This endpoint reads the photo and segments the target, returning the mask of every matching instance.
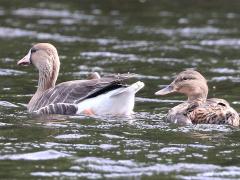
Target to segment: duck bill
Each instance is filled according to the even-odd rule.
[[[18,64],[16,65],[20,65],[27,66],[31,64],[31,50],[29,50],[28,54],[16,63]]]
[[[175,91],[172,85],[168,85],[168,86],[156,92],[155,95],[164,95],[175,92]]]

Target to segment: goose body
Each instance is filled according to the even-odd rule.
[[[127,80],[132,77],[130,74],[121,74],[105,77],[101,77],[96,73],[91,74],[87,80],[77,80],[65,82],[55,85],[60,67],[60,63],[57,51],[53,45],[46,43],[40,43],[33,46],[25,57],[18,62],[18,65],[28,65],[32,64],[39,70],[39,78],[37,91],[31,99],[27,106],[29,113],[42,114],[65,114],[69,115],[80,114],[94,115],[92,114],[101,115],[109,114],[112,115],[130,115],[133,111],[135,99],[135,95],[145,84],[139,81],[131,85],[126,85]]]
[[[187,70],[182,72],[176,77],[172,83],[165,88],[155,93],[157,95],[165,95],[170,93],[177,92],[184,94],[188,96],[188,100],[170,109],[167,115],[167,121],[184,125],[189,124],[228,124],[234,126],[239,126],[239,116],[237,112],[232,108],[226,100],[222,99],[215,98],[207,99],[208,89],[207,83],[205,78],[198,72],[193,70]]]

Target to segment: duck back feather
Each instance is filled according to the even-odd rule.
[[[169,122],[176,123],[183,125],[190,124],[228,124],[234,126],[239,126],[239,116],[237,112],[223,99],[211,98],[213,99],[209,99],[204,103],[200,104],[196,102],[185,102],[174,107],[168,112],[167,119]]]

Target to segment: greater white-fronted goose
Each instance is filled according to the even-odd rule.
[[[72,115],[76,114],[99,115],[130,115],[133,111],[135,99],[135,93],[139,91],[144,85],[144,83],[139,81],[129,86],[125,84],[126,80],[133,77],[129,74],[116,75],[107,77],[101,77],[96,73],[92,74],[88,80],[75,80],[61,83],[55,86],[59,71],[60,63],[58,53],[54,46],[48,43],[38,43],[32,47],[24,58],[18,61],[17,65],[33,65],[38,69],[39,73],[38,87],[36,92],[29,102],[27,107],[29,112],[36,114],[61,114]]]
[[[157,95],[165,95],[170,93],[177,92],[184,94],[188,97],[187,101],[178,105],[170,110],[169,111],[167,116],[167,120],[171,122],[182,124],[227,124],[235,126],[239,126],[239,116],[237,112],[232,108],[226,100],[222,99],[215,98],[207,99],[208,92],[208,88],[206,79],[198,72],[193,70],[186,70],[177,75],[177,76],[173,82],[165,88],[155,93]]]

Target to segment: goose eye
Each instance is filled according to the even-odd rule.
[[[38,49],[32,48],[31,51],[31,53],[35,53],[37,50]]]
[[[182,80],[187,80],[187,78],[185,77],[183,77]]]
[[[227,105],[225,104],[220,102],[217,104],[225,107]]]

